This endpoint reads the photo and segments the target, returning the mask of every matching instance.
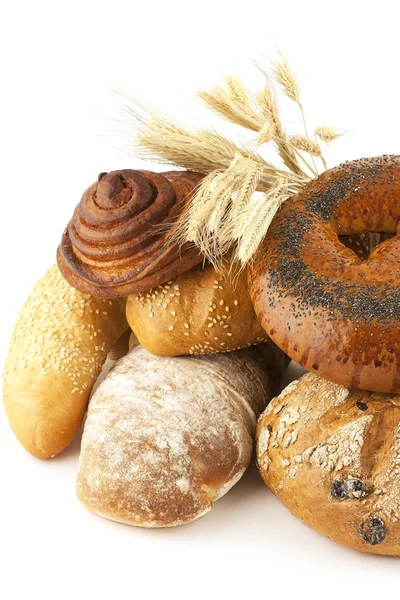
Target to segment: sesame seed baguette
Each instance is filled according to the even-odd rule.
[[[247,288],[246,272],[234,273],[228,277],[216,272],[211,264],[197,266],[179,276],[175,279],[150,290],[128,297],[126,311],[128,322],[142,346],[152,353],[161,356],[174,356],[188,354],[206,354],[230,351],[254,344],[265,342],[268,338],[256,317]]]
[[[83,434],[77,481],[77,493],[81,502],[96,514],[120,522],[143,527],[167,527],[185,524],[202,516],[241,478],[251,459],[257,416],[278,389],[283,372],[287,365],[287,358],[272,342],[234,352],[203,356],[158,357],[137,346],[116,364],[94,393],[90,401]]]
[[[386,555],[400,556],[400,396],[352,389],[325,380],[312,373],[308,373],[288,386],[280,395],[271,402],[258,421],[256,439],[257,464],[264,482],[292,513],[314,529],[340,543],[363,552]]]
[[[124,299],[111,300],[91,297],[72,288],[64,279],[56,266],[52,266],[35,286],[24,305],[15,325],[3,375],[3,395],[5,410],[11,426],[18,440],[34,457],[49,458],[59,453],[70,443],[80,426],[85,413],[89,396],[110,349],[127,328]]]

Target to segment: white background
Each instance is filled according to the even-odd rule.
[[[114,147],[118,139],[104,134],[115,126],[120,101],[110,89],[131,90],[186,121],[191,114],[204,120],[206,112],[195,107],[194,90],[219,81],[222,71],[242,74],[249,84],[262,85],[250,60],[276,56],[278,45],[299,75],[310,130],[319,125],[334,125],[351,131],[326,154],[332,166],[345,159],[398,152],[400,128],[399,103],[399,22],[395,2],[259,1],[171,1],[47,2],[4,2],[0,18],[1,90],[1,271],[0,352],[3,361],[13,321],[29,290],[53,260],[60,235],[83,191],[94,181],[99,172],[142,165]],[[60,457],[46,463],[30,457],[13,438],[2,412],[0,417],[1,461],[1,543],[0,594],[1,598],[169,598],[304,597],[369,597],[378,590],[383,599],[400,581],[399,560],[358,554],[320,536],[292,517],[267,490],[253,467],[213,511],[194,524],[178,529],[155,531],[136,529],[103,520],[84,509],[75,497],[74,485],[79,439]],[[295,113],[286,113],[291,122]]]

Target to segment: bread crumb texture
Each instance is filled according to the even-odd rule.
[[[324,534],[344,544],[366,552],[400,555],[400,396],[350,389],[322,379],[311,373],[292,383],[271,403],[260,417],[257,428],[257,461],[260,472],[265,482],[293,513]]]

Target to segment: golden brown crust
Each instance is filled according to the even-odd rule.
[[[276,390],[286,364],[286,358],[278,348],[270,343],[236,352],[211,356],[162,358],[151,355],[141,347],[135,348],[115,366],[93,395],[89,407],[84,430],[77,482],[77,494],[82,503],[99,515],[132,525],[148,527],[166,527],[187,523],[199,517],[212,508],[214,502],[229,490],[242,475],[251,459],[256,418]]]
[[[257,315],[267,334],[293,359],[309,370],[338,383],[352,387],[383,392],[400,392],[400,339],[398,333],[400,325],[400,271],[397,267],[400,259],[400,238],[396,235],[377,246],[367,261],[362,261],[338,241],[338,235],[351,235],[366,231],[394,233],[400,218],[400,156],[391,156],[350,162],[325,173],[305,187],[301,193],[285,202],[274,220],[249,269],[249,289]]]
[[[315,529],[338,542],[357,550],[379,554],[400,556],[400,396],[353,390],[325,380],[310,373],[288,386],[278,397],[273,400],[261,416],[257,425],[256,448],[258,466],[263,480],[291,512]]]
[[[63,234],[57,253],[57,259],[61,272],[70,284],[83,292],[102,297],[120,297],[153,287],[189,269],[201,261],[201,255],[195,247],[186,244],[180,248],[168,239],[170,227],[181,213],[191,195],[203,176],[199,173],[176,171],[159,174],[146,171],[122,170],[104,174],[84,194]]]
[[[247,288],[247,277],[245,272],[238,273],[232,272],[230,276],[219,275],[211,265],[204,266],[199,265],[165,284],[137,295],[129,296],[127,302],[127,319],[142,346],[154,354],[162,356],[173,356],[187,354],[205,354],[229,351],[253,344],[264,342],[268,339],[255,314]]]
[[[125,300],[109,300],[94,298],[79,292],[70,286],[61,275],[57,267],[52,266],[34,288],[23,307],[14,328],[3,376],[3,394],[5,409],[11,426],[20,443],[33,455],[39,458],[49,458],[59,453],[70,443],[81,424],[92,387],[112,346],[127,327],[125,316]]]

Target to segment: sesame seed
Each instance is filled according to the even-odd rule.
[[[189,329],[189,324],[188,323],[184,323],[184,327],[187,329]]]
[[[189,336],[189,333],[188,332],[184,332],[185,337],[186,336]]]
[[[172,331],[174,328],[175,327],[171,325],[169,328],[169,331]]]

